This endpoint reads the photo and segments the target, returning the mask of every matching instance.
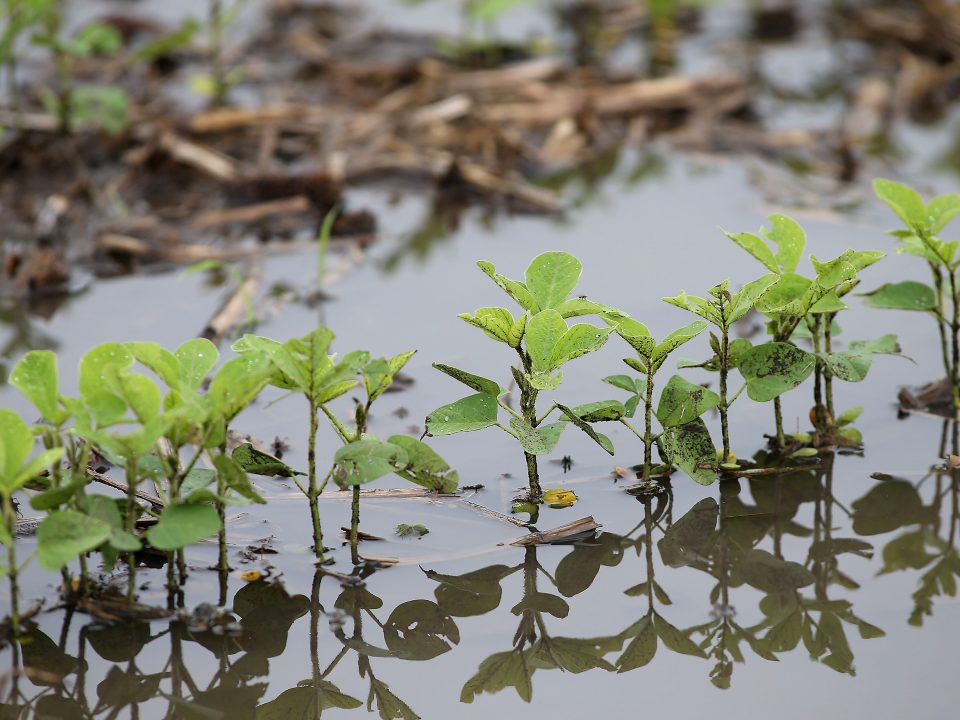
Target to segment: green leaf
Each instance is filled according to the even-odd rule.
[[[919,194],[905,185],[886,179],[874,179],[873,185],[876,195],[892,209],[909,228],[926,229],[930,225],[924,203]]]
[[[31,452],[34,442],[33,435],[26,423],[14,412],[4,408],[0,408],[0,487],[6,495],[10,495],[18,488],[16,482],[22,466]]]
[[[577,258],[567,252],[544,252],[532,261],[525,274],[526,286],[538,304],[541,311],[550,308],[556,308],[565,301],[578,283],[582,270],[582,265]]]
[[[34,350],[27,353],[16,365],[10,375],[10,384],[14,385],[23,395],[29,399],[45,419],[55,426],[59,426],[67,418],[67,414],[58,404],[58,376],[56,355],[52,352],[44,350]]]
[[[728,327],[742,318],[752,309],[766,292],[779,281],[779,276],[774,274],[768,274],[747,284],[738,292],[734,294],[727,318]]]
[[[353,709],[363,706],[361,701],[340,691],[338,687],[322,679],[302,684],[281,693],[274,699],[256,707],[256,720],[288,720],[292,718],[305,720],[327,709]]]
[[[868,352],[839,352],[835,353],[819,353],[818,356],[834,377],[847,382],[861,382],[866,376],[871,366],[873,355]]]
[[[609,454],[614,456],[614,449],[612,443],[609,438],[604,435],[597,432],[573,410],[563,405],[558,404],[557,407],[573,424],[589,436]]]
[[[509,425],[513,430],[525,452],[534,455],[542,455],[553,451],[559,439],[559,433],[542,433],[525,421],[511,416]]]
[[[484,429],[497,423],[498,406],[496,400],[493,396],[483,393],[479,393],[438,408],[430,413],[426,419],[426,429],[428,435],[439,436]]]
[[[775,273],[779,273],[780,269],[773,253],[764,240],[752,233],[729,233],[724,230],[724,234],[765,266],[769,270]]]
[[[936,307],[936,298],[934,289],[923,283],[912,281],[906,281],[898,283],[887,283],[868,293],[860,294],[865,298],[864,304],[870,307],[885,309],[893,309],[915,311],[933,311]]]
[[[555,345],[549,361],[550,369],[558,368],[567,362],[597,350],[605,344],[613,329],[607,328],[599,328],[590,324],[577,323],[565,332]]]
[[[72,510],[63,510],[50,513],[41,523],[37,531],[38,557],[41,567],[49,571],[57,571],[79,555],[95,549],[111,536],[111,527],[101,520]]]
[[[155,373],[171,389],[178,390],[181,385],[181,372],[180,363],[174,355],[155,342],[130,342],[125,345],[137,361]]]
[[[179,364],[180,379],[187,388],[197,390],[202,384],[208,374],[219,360],[219,353],[215,345],[205,338],[195,338],[185,342],[178,347],[174,354]]]
[[[532,294],[524,284],[507,278],[497,273],[493,264],[486,261],[479,261],[477,264],[479,268],[520,305],[525,310],[531,313],[538,313],[541,309],[534,298]]]
[[[535,314],[527,323],[525,334],[526,349],[532,361],[532,366],[535,371],[549,371],[556,367],[552,362],[558,343],[568,330],[566,323],[556,310],[548,309]]]
[[[804,250],[806,241],[805,233],[797,222],[782,214],[775,214],[768,217],[771,222],[771,230],[760,229],[761,234],[770,242],[776,245],[776,261],[781,273],[786,272],[795,272]]]
[[[595,303],[582,297],[569,298],[555,308],[565,318],[589,315],[600,315],[613,309],[601,304]]]
[[[659,404],[656,411],[657,418],[663,427],[673,427],[686,424],[701,416],[706,412],[719,405],[720,399],[717,394],[701,386],[690,382],[678,375],[673,375],[661,392]]]
[[[717,453],[706,426],[700,417],[687,424],[664,429],[660,442],[667,460],[701,485],[711,485],[717,478]]]
[[[231,457],[223,455],[216,455],[213,460],[218,473],[223,479],[227,487],[233,490],[243,497],[255,503],[265,504],[266,502],[252,484],[245,470]]]
[[[151,545],[158,550],[176,550],[201,541],[217,533],[220,527],[219,518],[215,506],[204,504],[172,504],[164,509],[157,524],[148,530],[147,537]]]
[[[631,393],[639,395],[645,393],[646,381],[644,378],[636,378],[626,375],[614,375],[603,378],[603,382],[607,383]]]
[[[345,484],[350,485],[358,485],[373,481],[384,475],[393,472],[396,467],[404,467],[407,462],[407,452],[401,447],[370,436],[340,447],[334,456],[334,463],[345,473]]]
[[[374,401],[391,386],[397,374],[417,351],[413,350],[396,355],[392,358],[370,362],[362,371],[369,400]]]
[[[399,468],[403,472],[408,474],[403,476],[416,484],[445,493],[452,493],[456,491],[459,479],[457,471],[453,470],[444,459],[426,444],[414,438],[401,435],[394,435],[387,439],[389,443],[400,447],[406,454],[406,462]]]
[[[617,660],[616,665],[618,673],[626,672],[647,665],[655,656],[658,643],[658,635],[651,616],[647,615],[639,623],[639,630]]]
[[[615,332],[632,346],[642,358],[649,358],[654,351],[656,344],[645,325],[618,311],[614,311],[603,314],[602,319],[614,328]]]
[[[837,425],[842,427],[843,426],[848,425],[856,421],[862,413],[864,409],[862,406],[857,406],[841,412],[837,419]]]
[[[235,449],[231,455],[232,459],[246,472],[267,476],[293,477],[297,475],[305,475],[305,473],[293,470],[292,468],[275,457],[255,447],[250,443],[243,443]]]
[[[843,283],[854,280],[857,276],[858,271],[876,262],[885,257],[885,253],[878,251],[857,251],[847,250],[838,257],[821,264],[815,257],[811,256],[811,262],[815,269],[817,276],[816,280],[817,284],[826,289],[832,289]]]
[[[269,381],[271,372],[271,366],[266,354],[261,352],[251,352],[242,355],[225,363],[212,379],[207,395],[216,411],[222,415],[228,423],[252,402]]]
[[[43,511],[55,509],[67,502],[79,491],[88,484],[88,480],[85,475],[81,475],[70,481],[62,484],[55,488],[50,488],[42,492],[32,496],[30,499],[30,505],[33,509]]]
[[[750,398],[759,402],[765,402],[771,400],[801,384],[813,372],[815,364],[815,356],[787,343],[771,342],[756,346],[741,356],[738,367],[747,383],[747,391]]]
[[[711,302],[702,298],[688,295],[682,290],[680,294],[674,297],[663,297],[661,300],[677,307],[691,312],[716,325],[721,325],[720,315]]]
[[[953,193],[936,197],[927,205],[926,213],[930,223],[929,231],[934,234],[939,233],[948,222],[960,212],[960,195]]]
[[[576,406],[571,410],[585,422],[592,423],[608,421],[618,421],[627,414],[623,403],[615,400],[603,400]]]
[[[466,385],[477,392],[487,394],[498,397],[507,391],[496,382],[451,366],[438,363],[433,363],[433,367],[438,370]]]
[[[672,332],[662,341],[657,345],[651,354],[650,359],[653,373],[663,364],[669,354],[698,335],[707,327],[707,323],[703,321],[695,321],[695,322],[681,328]]]
[[[64,453],[64,448],[54,448],[41,451],[20,468],[18,473],[14,479],[13,484],[15,488],[21,487],[38,476],[56,462]]]
[[[157,418],[161,403],[161,391],[150,377],[140,374],[123,373],[118,375],[118,381],[119,393],[141,423],[145,424]]]

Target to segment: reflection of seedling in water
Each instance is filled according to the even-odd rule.
[[[395,531],[399,537],[414,537],[418,539],[429,533],[430,531],[425,525],[421,524],[410,525],[401,523],[396,526]]]
[[[473,389],[475,394],[432,411],[426,418],[427,434],[434,436],[479,430],[495,426],[516,439],[524,451],[531,501],[538,502],[542,494],[536,456],[552,452],[568,424],[572,423],[613,455],[613,447],[608,437],[595,432],[590,423],[622,417],[622,405],[613,401],[592,404],[571,409],[555,402],[543,415],[538,415],[536,405],[539,393],[557,389],[563,380],[561,368],[570,361],[599,349],[607,340],[610,330],[583,323],[568,327],[566,318],[596,314],[609,309],[580,297],[570,297],[579,280],[582,269],[580,262],[567,252],[547,252],[534,259],[526,271],[524,283],[499,275],[491,263],[478,263],[481,270],[522,307],[524,313],[517,317],[504,308],[480,308],[474,315],[463,313],[459,317],[515,351],[520,362],[510,370],[520,390],[519,413],[502,400],[507,391],[499,383],[447,365],[434,364],[435,368]],[[563,414],[559,421],[544,425],[544,421],[557,409]],[[499,423],[498,414],[501,409],[510,415],[509,426]]]

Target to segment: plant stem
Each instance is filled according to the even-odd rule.
[[[834,406],[832,378],[832,372],[828,367],[824,367],[824,388],[826,407],[831,423],[835,423],[836,417]],[[836,313],[828,313],[825,319],[826,321],[823,328],[824,350],[828,354],[832,352],[832,326]]]
[[[774,399],[774,407],[776,431],[776,440],[779,450],[783,450],[786,446],[783,425],[782,411],[780,398],[779,396]]]
[[[319,493],[317,486],[316,457],[316,436],[318,429],[317,407],[312,398],[309,403],[310,409],[308,447],[308,489],[307,498],[310,505],[311,518],[312,522],[315,557],[318,562],[324,562],[324,551],[322,531],[317,500]]]
[[[726,324],[726,320],[723,314],[723,307],[721,306],[721,315],[725,325],[721,328],[722,332],[720,348],[719,391],[720,397],[719,410],[722,438],[722,463],[730,462],[730,446],[728,422],[728,410],[729,406],[727,397],[728,391],[727,383],[729,368],[729,328]]]
[[[125,470],[127,489],[127,499],[126,516],[127,532],[135,534],[136,519],[137,513],[136,492],[137,480],[137,464],[135,459],[128,459]],[[127,552],[128,578],[127,596],[129,601],[134,601],[136,586],[136,561],[135,552]]]
[[[644,462],[642,478],[645,483],[649,480],[652,462],[652,414],[653,392],[653,373],[651,372],[647,377],[646,389],[644,401],[645,407],[644,442]]]
[[[350,536],[351,554],[351,558],[354,565],[360,565],[360,560],[358,550],[358,532],[360,512],[360,490],[359,485],[354,485],[352,489],[351,520],[351,531]]]
[[[7,494],[3,494],[3,520],[11,540],[7,549],[8,575],[10,590],[10,614],[11,630],[15,646],[20,632],[18,596],[18,568],[15,549],[16,541],[16,514],[13,507],[12,498]]]
[[[227,554],[227,542],[225,520],[225,505],[223,501],[218,499],[216,504],[219,521],[218,540],[218,570],[221,576],[221,584],[229,569]],[[225,479],[222,473],[217,472],[217,492],[218,498],[222,498],[226,495],[227,489]],[[225,446],[220,451],[225,455]]]
[[[956,270],[951,269],[948,275],[952,308],[951,331],[951,363],[950,373],[952,392],[952,408],[956,408],[958,404],[958,397],[960,397],[960,359],[960,341],[957,334],[960,333],[960,295],[958,295]]]
[[[820,315],[816,313],[811,330],[813,349],[815,356],[814,389],[814,426],[817,431],[822,431],[826,429],[825,419],[823,415],[823,373],[824,367],[823,362],[819,355],[821,351],[821,340],[822,324]]]
[[[941,347],[942,360],[946,376],[952,378],[953,373],[949,356],[947,339],[946,334],[946,324],[943,315],[943,279],[942,272],[939,267],[931,263],[930,268],[932,274],[935,291],[935,297],[937,308],[936,317],[937,321]]]
[[[523,418],[534,428],[539,424],[536,413],[536,401],[538,393],[525,378],[522,373],[517,373],[518,384],[520,388],[520,407]],[[527,468],[529,493],[531,502],[538,503],[542,495],[542,490],[539,480],[539,474],[536,456],[524,451],[525,460]],[[528,374],[531,369],[530,359],[518,349],[524,369]]]

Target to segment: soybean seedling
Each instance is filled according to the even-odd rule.
[[[756,308],[770,318],[767,328],[774,341],[745,350],[739,359],[738,368],[746,381],[748,394],[754,401],[763,402],[773,400],[776,429],[775,441],[777,449],[782,451],[786,446],[780,395],[800,385],[817,369],[818,380],[826,368],[833,372],[826,356],[815,348],[815,354],[805,353],[792,343],[795,331],[810,316],[840,312],[848,307],[839,299],[857,282],[857,273],[882,258],[884,253],[877,251],[846,251],[834,259],[821,263],[814,256],[810,259],[816,273],[813,279],[797,274],[796,270],[806,245],[806,235],[800,225],[784,215],[772,215],[770,229],[761,228],[758,236],[751,233],[724,233],[778,277],[778,281],[767,289],[756,303]],[[815,408],[821,405],[817,396]]]
[[[44,470],[57,461],[62,454],[62,448],[44,450],[30,459],[34,444],[34,436],[29,426],[13,411],[0,408],[0,501],[2,505],[3,520],[0,524],[0,542],[7,547],[7,563],[3,571],[7,576],[10,588],[10,608],[11,628],[15,638],[19,633],[18,582],[19,566],[15,550],[16,526],[16,512],[12,495]]]
[[[672,352],[701,333],[707,326],[706,322],[698,321],[672,332],[659,343],[651,336],[645,325],[620,312],[607,312],[603,317],[636,352],[638,357],[624,359],[625,363],[642,374],[641,378],[619,375],[607,377],[604,381],[634,394],[625,404],[626,415],[618,420],[641,439],[644,446],[643,483],[649,482],[652,474],[652,446],[657,442],[663,456],[701,484],[711,484],[716,478],[716,451],[701,415],[719,404],[719,398],[716,394],[677,375],[672,376],[662,391],[655,414],[663,429],[659,434],[653,435],[654,397],[654,377]],[[642,433],[629,423],[626,417],[632,417],[642,401],[644,414],[644,424]]]
[[[530,500],[537,504],[542,496],[537,461],[537,456],[552,452],[570,421],[613,455],[613,446],[609,439],[596,431],[574,410],[555,402],[544,414],[537,414],[537,400],[540,392],[557,390],[563,379],[561,368],[572,360],[597,350],[607,341],[611,329],[583,323],[568,326],[566,320],[571,317],[596,314],[610,309],[580,297],[570,297],[580,278],[582,266],[578,259],[566,252],[546,252],[536,257],[526,271],[523,283],[498,274],[490,262],[478,262],[480,269],[521,306],[523,313],[516,317],[508,310],[500,307],[479,308],[474,314],[464,313],[457,317],[482,330],[490,339],[504,344],[515,352],[518,359],[511,372],[520,392],[518,411],[502,400],[508,391],[494,381],[448,365],[434,364],[437,369],[471,388],[476,393],[432,411],[426,418],[426,435],[439,436],[497,427],[518,441],[523,450],[526,461]],[[565,419],[544,425],[553,410],[559,410]],[[500,409],[510,415],[508,425],[498,422]]]
[[[708,291],[708,298],[689,296],[682,292],[679,296],[661,298],[666,302],[691,312],[703,318],[718,329],[719,337],[711,332],[711,346],[716,354],[716,363],[719,374],[719,398],[718,409],[721,423],[722,445],[720,464],[735,462],[731,454],[728,421],[729,409],[740,393],[736,393],[732,399],[728,397],[728,375],[731,368],[735,367],[738,354],[743,347],[740,343],[732,354],[729,335],[731,326],[745,316],[769,287],[778,281],[778,275],[768,274],[748,284],[734,295],[728,291],[729,281],[725,280]]]
[[[872,307],[929,312],[937,320],[944,370],[952,388],[952,406],[956,408],[960,395],[960,344],[957,337],[960,332],[960,288],[957,275],[960,264],[956,241],[943,241],[938,236],[951,219],[960,212],[960,194],[940,195],[926,204],[916,191],[905,185],[885,179],[876,179],[873,184],[876,195],[894,211],[904,224],[904,228],[889,232],[901,242],[896,252],[917,256],[927,262],[932,278],[932,287],[918,282],[909,281],[893,284],[886,284],[866,295],[866,303]]]

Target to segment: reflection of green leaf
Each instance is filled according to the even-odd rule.
[[[651,615],[642,618],[634,629],[636,634],[616,662],[617,672],[622,673],[647,665],[655,656],[657,648],[657,633]]]
[[[438,605],[446,613],[455,617],[465,617],[485,614],[498,607],[502,597],[501,580],[517,570],[504,565],[494,565],[458,576],[441,574],[431,570],[425,571],[427,577],[441,584],[434,590]]]
[[[854,532],[859,535],[871,535],[882,534],[910,524],[930,521],[933,516],[933,511],[924,507],[919,494],[912,484],[904,480],[891,479],[874,486],[867,494],[852,503]]]
[[[754,549],[746,553],[740,565],[740,573],[746,583],[766,593],[775,593],[795,590],[812,584],[815,580],[813,574],[802,565],[798,563],[781,559],[763,550]]]
[[[427,600],[417,599],[400,604],[391,613],[384,626],[384,637],[387,647],[399,658],[409,660],[429,660],[446,652],[459,642],[460,637],[458,628],[450,616],[443,612],[437,604]]]
[[[362,702],[354,697],[342,693],[337,686],[324,680],[318,680],[315,685],[312,680],[305,680],[296,687],[283,692],[273,700],[256,707],[256,720],[284,720],[316,717],[324,710],[333,708],[342,709],[354,709],[362,706]]]
[[[530,702],[532,695],[531,671],[523,652],[515,650],[494,654],[483,660],[476,674],[467,681],[461,690],[460,701],[466,703],[471,703],[480,692],[494,694],[508,687],[514,687],[522,700]]]
[[[572,597],[586,590],[595,579],[601,566],[615,567],[619,564],[623,556],[622,540],[620,536],[605,532],[600,534],[595,543],[588,544],[584,543],[575,545],[569,553],[562,558],[558,564],[554,575],[559,592],[566,597]]]

